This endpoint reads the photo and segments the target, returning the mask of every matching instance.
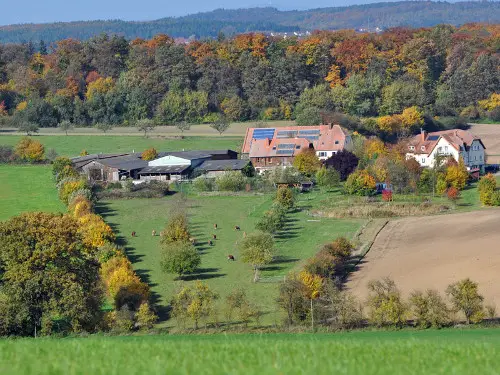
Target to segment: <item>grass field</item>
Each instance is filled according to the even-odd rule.
[[[0,190],[0,220],[5,220],[15,215],[28,211],[46,211],[50,212],[65,211],[65,208],[58,198],[57,193],[50,166],[28,165],[24,166],[10,165],[0,165],[0,179],[2,182],[2,186]]]
[[[84,148],[88,153],[100,153],[131,152],[133,151],[140,152],[148,148],[153,147],[160,151],[202,150],[215,149],[231,149],[239,151],[243,141],[242,137],[186,137],[183,139],[177,138],[171,139],[163,137],[153,137],[145,138],[141,136],[97,135],[71,135],[67,136],[61,135],[56,136],[42,135],[32,137],[44,145],[46,150],[54,148],[59,155],[70,156],[78,156]],[[10,145],[14,146],[22,137],[17,135],[0,135],[0,145]]]
[[[294,334],[179,336],[158,335],[150,336],[102,337],[56,339],[51,338],[7,340],[0,341],[0,373],[12,375],[72,374],[97,374],[116,375],[143,374],[344,374],[359,375],[378,374],[382,375],[397,374],[425,375],[430,374],[497,374],[500,367],[500,329],[478,329],[466,330],[448,329],[450,330],[359,332],[328,334]]]
[[[292,269],[319,250],[320,245],[334,239],[341,234],[351,238],[362,224],[363,220],[343,220],[329,219],[313,220],[302,211],[291,214],[286,230],[276,236],[277,258],[275,262],[264,269],[261,275],[264,282],[252,283],[252,268],[240,261],[236,243],[243,238],[243,231],[249,233],[253,231],[255,223],[271,205],[271,195],[215,196],[200,196],[194,195],[189,197],[191,234],[201,243],[198,247],[202,254],[202,261],[200,273],[187,277],[188,281],[199,279],[204,280],[223,297],[238,287],[244,288],[250,300],[259,305],[265,314],[262,319],[263,324],[279,323],[280,319],[276,311],[277,282]],[[161,311],[161,306],[166,307],[179,283],[171,276],[163,275],[160,266],[160,237],[152,237],[151,233],[154,228],[159,233],[166,223],[173,196],[169,196],[163,199],[142,199],[109,201],[101,202],[99,209],[106,221],[112,225],[120,240],[126,247],[127,253],[138,273],[151,284]],[[306,208],[318,202],[314,194],[306,194],[299,200],[299,206]],[[207,244],[213,233],[217,234],[217,239],[211,248]],[[236,262],[229,262],[226,258],[228,254],[234,254]],[[133,238],[129,235],[134,230],[138,237]],[[235,225],[242,227],[240,232],[234,230]],[[213,223],[218,223],[218,229],[214,232]],[[169,325],[175,324],[169,320]]]

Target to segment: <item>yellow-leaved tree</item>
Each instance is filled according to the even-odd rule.
[[[17,144],[15,150],[15,154],[21,159],[25,161],[32,162],[36,162],[43,161],[45,157],[45,150],[43,145],[39,142],[28,137],[23,137]]]
[[[466,167],[462,158],[460,157],[458,164],[452,164],[447,168],[446,173],[445,180],[448,186],[452,186],[458,190],[462,190],[465,188],[469,175]]]
[[[500,93],[492,93],[490,97],[487,99],[479,101],[478,103],[483,110],[491,111],[496,108],[500,106]]]
[[[305,297],[310,301],[311,326],[311,328],[314,332],[314,306],[313,301],[317,299],[320,295],[323,285],[323,278],[318,275],[314,275],[306,271],[299,272],[299,278],[304,286]]]
[[[321,167],[321,162],[316,155],[314,148],[303,148],[294,158],[293,164],[296,169],[300,172],[307,176],[311,176],[315,174]]]
[[[112,230],[109,225],[105,223],[101,216],[94,214],[88,214],[79,218],[78,221],[80,227],[79,232],[82,236],[83,243],[89,246],[98,247],[103,246],[107,242],[111,242],[115,240],[115,236]]]
[[[92,100],[93,96],[97,93],[104,94],[108,92],[114,88],[114,83],[113,78],[109,77],[105,78],[100,77],[94,81],[89,83],[87,87],[86,96],[87,100]]]

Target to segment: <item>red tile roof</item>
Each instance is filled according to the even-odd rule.
[[[283,148],[278,145],[294,145],[293,149],[289,148],[295,154],[303,148],[308,147],[311,143],[316,151],[339,151],[344,149],[347,132],[338,125],[319,125],[317,126],[298,126],[280,127],[275,129],[273,138],[255,139],[253,135],[254,130],[261,128],[248,128],[246,134],[244,143],[242,149],[242,153],[250,154],[250,157],[290,156],[293,155],[291,153],[285,154],[276,153]],[[300,132],[316,131],[320,133],[314,136],[308,135],[300,135]],[[278,132],[281,135],[289,131],[292,137],[278,137]],[[273,129],[265,128],[271,131]]]
[[[418,154],[431,154],[434,148],[442,137],[449,142],[448,143],[458,151],[460,151],[460,148],[468,149],[472,144],[474,140],[478,140],[482,143],[480,139],[468,131],[459,129],[448,130],[426,133],[422,133],[415,136],[409,141],[409,146],[414,146],[415,150],[411,152]],[[424,150],[421,149],[423,145]]]

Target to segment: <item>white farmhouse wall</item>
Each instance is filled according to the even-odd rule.
[[[422,167],[433,167],[435,163],[437,155],[451,155],[455,160],[459,161],[459,151],[454,148],[445,138],[441,138],[436,145],[430,154],[426,154],[432,150],[427,149],[423,150],[414,150],[417,152],[427,152],[419,154],[410,152],[406,154],[406,159],[413,158],[417,160]]]

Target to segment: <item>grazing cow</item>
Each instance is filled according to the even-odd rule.
[[[214,225],[214,229],[216,229],[217,231],[218,227],[216,223]]]
[[[157,235],[156,231],[154,230],[152,230],[152,235],[153,237]]]
[[[191,244],[195,245],[196,243],[196,239],[192,237],[190,237],[189,240],[191,243]]]
[[[212,246],[213,244],[212,240],[209,240],[208,243],[209,246]]]
[[[136,237],[136,233],[134,230],[131,234],[132,237]]]
[[[235,261],[235,259],[233,255],[228,255],[227,258],[228,260]]]
[[[239,226],[235,226],[235,230],[239,231],[240,229],[240,227]]]
[[[216,240],[217,238],[216,234],[211,235],[213,236],[213,240]]]

